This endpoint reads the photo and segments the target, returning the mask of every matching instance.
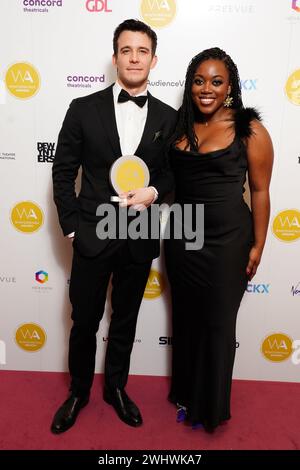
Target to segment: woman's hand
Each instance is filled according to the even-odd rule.
[[[246,271],[249,281],[255,276],[258,266],[259,266],[262,254],[262,249],[253,246],[250,251],[249,255],[249,259]]]

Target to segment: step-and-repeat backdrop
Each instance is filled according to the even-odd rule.
[[[207,47],[218,46],[226,50],[238,65],[245,106],[257,106],[274,141],[275,163],[271,188],[272,210],[267,242],[262,262],[257,275],[248,286],[238,315],[235,378],[285,381],[299,381],[300,361],[300,124],[300,0],[1,0],[0,31],[1,52],[0,57],[0,284],[1,300],[0,323],[0,368],[9,370],[62,371],[67,369],[68,334],[71,325],[68,292],[72,250],[70,242],[62,237],[52,197],[51,170],[59,129],[71,99],[103,89],[115,80],[115,71],[111,64],[113,30],[126,18],[137,18],[147,22],[158,34],[158,63],[148,80],[151,93],[177,109],[182,97],[186,69],[191,57]],[[169,290],[162,255],[153,265],[141,308],[130,372],[134,374],[168,375],[170,371],[170,355],[172,344]],[[102,372],[111,304],[108,297],[106,313],[99,330],[96,372]]]

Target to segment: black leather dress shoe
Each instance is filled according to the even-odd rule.
[[[143,422],[142,417],[138,408],[132,400],[128,396],[124,390],[119,388],[109,389],[105,386],[103,397],[108,404],[112,405],[121,420],[127,424],[131,426],[136,427],[141,426]]]
[[[89,400],[89,395],[81,396],[76,396],[72,393],[68,398],[57,411],[55,415],[52,423],[51,428],[52,433],[57,434],[62,433],[66,431],[73,426],[75,422],[80,410],[85,406],[86,406]]]

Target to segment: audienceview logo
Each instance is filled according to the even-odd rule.
[[[272,230],[275,237],[282,241],[287,242],[292,242],[300,238],[300,211],[293,209],[289,209],[291,210],[286,210],[279,213],[274,219],[272,225]]]
[[[5,82],[7,89],[11,95],[17,98],[22,99],[27,99],[32,97],[39,91],[41,79],[39,73],[36,68],[32,65],[26,62],[20,62],[14,64],[9,67],[6,73],[5,78]]]
[[[15,334],[15,339],[16,343],[19,347],[25,351],[30,352],[35,352],[41,349],[45,345],[46,339],[46,334],[44,330],[40,325],[33,323],[27,323],[18,327]]]
[[[280,362],[284,361],[288,359],[292,353],[293,348],[292,346],[293,342],[291,338],[285,334],[281,333],[275,333],[268,336],[263,340],[261,348],[262,353],[267,360],[274,362]]]
[[[157,271],[153,269],[151,269],[148,279],[144,294],[144,298],[147,299],[153,299],[159,297],[162,293],[164,289],[165,285],[165,283],[162,274]]]
[[[300,105],[300,69],[297,69],[290,75],[287,81],[285,86],[285,90],[287,97],[291,103],[296,105]]]
[[[40,229],[44,221],[44,217],[42,209],[35,203],[31,201],[23,201],[16,204],[11,211],[10,220],[15,229],[21,232],[26,233],[31,233],[35,232]]]
[[[140,8],[142,18],[146,23],[155,28],[163,27],[169,25],[173,20],[176,14],[176,0],[142,0]]]

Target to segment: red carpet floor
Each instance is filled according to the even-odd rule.
[[[144,420],[144,425],[140,428],[131,428],[120,421],[111,407],[102,401],[102,376],[96,375],[89,405],[82,410],[74,427],[62,435],[52,435],[49,429],[54,412],[67,395],[68,375],[56,373],[18,372],[0,370],[0,449],[43,449],[51,449],[142,450],[147,449],[188,450],[244,450],[262,449],[266,450],[285,449],[300,449],[300,384],[248,381],[234,381],[232,395],[232,419],[226,424],[218,428],[214,434],[207,434],[202,429],[194,430],[183,424],[176,423],[174,406],[167,402],[169,379],[161,377],[130,376],[127,392],[139,404]]]

